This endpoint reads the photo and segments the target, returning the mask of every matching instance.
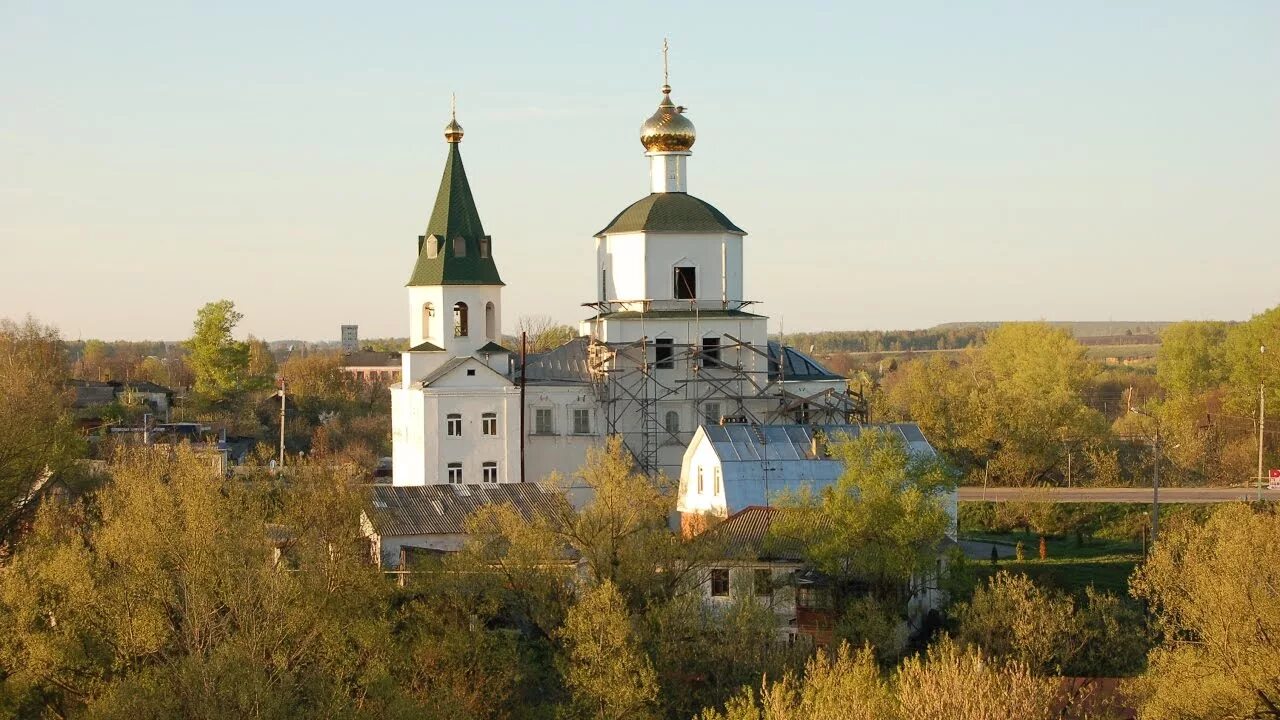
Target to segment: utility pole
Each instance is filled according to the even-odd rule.
[[[1151,414],[1130,405],[1130,412],[1151,418],[1155,424],[1155,432],[1153,441],[1154,459],[1155,464],[1153,475],[1153,500],[1151,522],[1151,537],[1153,546],[1157,538],[1159,522],[1159,499],[1161,456],[1162,449],[1161,444],[1160,419]]]
[[[286,407],[286,384],[285,379],[281,376],[279,394],[281,402],[280,409],[279,457],[279,464],[282,469],[285,464],[285,429]]]
[[[1257,496],[1258,501],[1262,500],[1264,469],[1265,409],[1265,383],[1260,380],[1259,401],[1258,435]],[[1264,362],[1266,349],[1265,345],[1260,345],[1260,353]]]
[[[519,449],[520,455],[520,482],[526,482],[526,382],[527,332],[522,331],[521,336],[520,367],[520,400],[519,421],[520,445]]]

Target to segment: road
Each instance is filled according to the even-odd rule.
[[[1145,488],[1008,488],[960,487],[959,492],[959,501],[1032,502],[1127,503],[1151,503],[1153,490]],[[1257,499],[1257,488],[1160,488],[1160,503],[1218,503]],[[1280,489],[1271,490],[1264,488],[1262,492],[1263,499],[1280,501]]]

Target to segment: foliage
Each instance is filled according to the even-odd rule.
[[[981,648],[993,657],[1018,661],[1038,674],[1084,677],[1108,677],[1133,675],[1142,668],[1152,640],[1141,611],[1125,599],[1087,587],[1080,598],[1043,588],[1024,575],[1000,571],[975,592],[971,600],[958,606],[955,612],[958,626],[957,639],[965,644]]]
[[[520,352],[521,333],[526,334],[527,352],[532,353],[543,352],[554,349],[577,337],[578,333],[572,326],[555,323],[549,315],[523,315],[518,318],[517,325],[517,332],[513,340],[513,350]]]
[[[199,310],[193,325],[193,335],[187,342],[188,362],[194,373],[193,397],[199,405],[209,410],[224,411],[235,409],[253,384],[249,371],[250,343],[234,340],[232,332],[243,316],[229,299],[208,303]]]
[[[1161,347],[1158,355],[1157,376],[1162,388],[1173,396],[1195,396],[1219,386],[1226,380],[1226,369],[1224,364],[1223,345],[1228,333],[1228,324],[1220,322],[1181,322],[1168,326],[1161,334]]]
[[[221,480],[196,452],[180,448],[171,460],[166,453],[139,450],[121,456],[112,467],[112,482],[80,503],[42,509],[33,533],[0,579],[0,612],[9,631],[0,640],[0,705],[20,715],[46,713],[95,717],[191,717],[396,716],[417,704],[391,683],[396,658],[385,613],[390,587],[363,562],[367,551],[355,542],[358,500],[342,479],[315,468],[297,474],[290,487],[278,490]]]
[[[771,543],[801,544],[808,563],[840,584],[866,584],[876,598],[896,605],[905,600],[904,589],[910,579],[935,567],[939,544],[952,522],[943,504],[944,495],[955,486],[951,477],[937,458],[913,455],[899,436],[866,428],[857,438],[839,437],[830,439],[830,454],[842,462],[844,471],[835,483],[816,494],[801,493],[779,498],[779,506],[788,509],[773,522]]]
[[[84,445],[70,411],[72,396],[66,386],[67,377],[65,351],[57,331],[28,318],[22,325],[0,320],[0,411],[0,548],[4,545],[11,531],[28,516],[39,498],[47,492],[54,477],[68,478],[74,459],[84,456]]]
[[[1106,437],[1105,419],[1083,400],[1094,376],[1094,366],[1085,358],[1085,349],[1065,331],[1040,323],[1006,323],[989,333],[985,346],[971,351],[959,362],[938,356],[906,364],[886,386],[887,400],[900,416],[919,422],[927,437],[970,472],[988,472],[1003,483],[1024,484],[1035,481],[1065,465],[1067,445],[1087,446]]]
[[[606,720],[649,717],[659,694],[654,668],[635,640],[623,598],[614,584],[607,580],[584,592],[578,602],[570,608],[558,635],[567,648],[564,670],[565,683],[571,694],[573,706],[579,717]]]
[[[1274,717],[1280,704],[1280,585],[1280,517],[1274,507],[1252,507],[1234,503],[1218,508],[1203,525],[1180,522],[1162,524],[1162,536],[1148,562],[1138,571],[1133,582],[1134,595],[1149,602],[1163,637],[1160,647],[1151,654],[1148,671],[1136,685],[1144,718],[1224,717]]]
[[[803,679],[789,673],[776,682],[764,681],[758,694],[747,687],[721,710],[709,709],[700,714],[700,720],[933,720],[940,718],[963,720],[1032,720],[1053,718],[1057,694],[1051,681],[1035,677],[1017,662],[993,662],[978,650],[964,649],[945,638],[922,656],[905,660],[890,682],[882,678],[870,647],[854,652],[843,643],[832,657],[821,650],[806,666]]]

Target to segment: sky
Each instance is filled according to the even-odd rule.
[[[362,337],[407,336],[407,281],[444,167],[450,92],[456,92],[466,168],[503,280],[505,330],[526,314],[574,323],[590,314],[581,304],[594,299],[592,235],[649,188],[638,128],[660,100],[662,38],[670,38],[672,94],[698,128],[688,187],[746,229],[746,294],[777,330],[916,328],[959,321],[1244,319],[1280,302],[1280,4],[1276,2],[687,2],[85,2],[0,0],[0,317],[34,316],[71,338],[182,339],[203,303],[229,297],[245,316],[238,331],[269,339],[335,340],[341,324],[359,324]]]

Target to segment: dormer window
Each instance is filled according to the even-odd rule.
[[[466,257],[466,240],[462,237],[455,237],[453,240],[453,255],[456,257]]]
[[[696,268],[689,266],[678,266],[674,268],[674,298],[678,300],[689,300],[696,299]]]
[[[438,256],[439,246],[439,238],[433,235],[429,235],[424,238],[425,248],[427,258],[432,259],[436,258]]]
[[[480,257],[486,259],[490,257],[490,247],[491,237],[486,236],[479,239],[479,249]]]

